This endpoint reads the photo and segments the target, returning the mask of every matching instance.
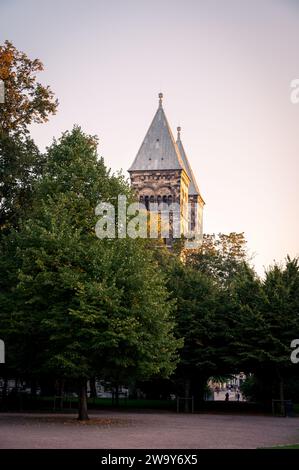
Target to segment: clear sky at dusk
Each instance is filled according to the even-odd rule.
[[[0,43],[8,39],[32,58],[39,57],[46,67],[39,80],[50,85],[60,101],[59,111],[48,123],[32,127],[32,135],[42,149],[63,131],[79,123],[86,132],[99,135],[100,153],[109,167],[126,171],[133,161],[158,105],[158,92],[164,92],[164,109],[174,133],[178,124],[182,127],[182,139],[206,204],[204,214],[204,232],[218,232],[245,231],[250,253],[255,255],[254,263],[259,273],[275,259],[281,262],[288,252],[291,256],[299,255],[299,220],[297,207],[299,199],[299,105],[290,102],[290,81],[299,77],[299,1],[295,0],[87,0],[54,0],[50,2],[34,0],[0,0]]]

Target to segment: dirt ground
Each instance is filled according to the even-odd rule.
[[[106,412],[90,413],[91,420],[86,424],[79,424],[76,419],[76,415],[13,413],[0,413],[0,448],[18,448],[22,449],[29,448],[41,449],[46,448],[64,448],[73,449],[94,448],[98,449],[129,448],[137,449],[162,448],[190,448],[197,449],[220,448],[252,448],[299,443],[299,418],[279,418],[263,416],[199,414],[190,414],[131,412]]]

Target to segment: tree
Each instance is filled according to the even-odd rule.
[[[200,248],[196,250],[191,250],[186,253],[186,262],[190,265],[211,277],[221,286],[225,287],[230,283],[242,264],[247,260],[246,239],[245,241],[244,233],[237,233],[233,232],[229,234],[224,234],[220,233],[216,236],[215,234],[204,234],[203,238],[203,242]]]
[[[43,65],[39,59],[30,60],[26,54],[17,50],[11,42],[5,41],[4,45],[0,45],[0,78],[3,82],[5,87],[5,102],[0,104],[0,226],[1,236],[13,227],[17,227],[19,219],[30,209],[32,192],[34,183],[41,175],[43,164],[43,159],[37,147],[29,136],[28,128],[29,124],[46,122],[50,114],[55,114],[58,103],[49,87],[41,85],[37,80],[37,73],[43,70]]]
[[[43,63],[38,59],[30,59],[25,53],[18,51],[11,42],[5,40],[4,45],[0,45],[0,79],[4,82],[5,92],[5,103],[0,104],[0,134],[9,134],[16,133],[24,135],[28,133],[28,126],[33,123],[40,123],[48,121],[48,116],[55,113],[58,105],[58,101],[54,99],[54,95],[49,86],[44,86],[37,81],[37,73],[43,71]]]
[[[290,344],[293,339],[297,337],[299,326],[299,266],[297,258],[292,259],[288,256],[284,267],[276,264],[267,271],[264,286],[264,291],[266,300],[263,309],[264,316],[268,329],[268,336],[267,336],[270,366],[273,372],[273,376],[277,378],[279,385],[279,394],[280,400],[284,400],[284,382],[286,378],[294,373],[294,366],[290,360]]]
[[[290,360],[290,343],[297,336],[299,324],[299,272],[298,259],[291,260],[288,256],[284,267],[276,264],[267,270],[264,282],[257,278],[250,270],[244,271],[236,277],[233,289],[234,318],[235,323],[233,340],[234,354],[230,359],[238,362],[241,367],[255,374],[261,389],[261,384],[273,394],[278,395],[280,400],[284,400],[284,381],[295,374],[294,366]],[[266,401],[272,397],[268,395]]]
[[[29,210],[31,206],[34,183],[41,176],[43,159],[38,149],[32,140],[26,136],[9,136],[3,133],[0,137],[0,230],[2,235],[14,227],[18,227],[19,221]]]
[[[232,315],[231,294],[230,286],[235,277],[246,265],[246,242],[243,234],[231,233],[232,234],[204,235],[203,246],[196,250],[183,250],[183,257],[179,246],[172,252],[159,248],[156,255],[160,265],[166,274],[168,281],[168,287],[177,303],[176,318],[176,335],[184,339],[184,345],[180,352],[180,360],[177,367],[176,374],[177,386],[184,385],[185,396],[189,397],[191,393],[198,397],[202,397],[208,380],[211,376],[226,375],[239,371],[237,362],[230,361],[230,356],[234,354],[230,347],[234,333],[234,319]]]
[[[99,198],[105,201],[115,201],[118,194],[127,194],[130,198],[130,190],[122,177],[112,175],[107,170],[102,159],[98,159],[95,139],[82,133],[78,127],[50,146],[47,156],[47,163],[42,179],[38,184],[31,218],[22,223],[20,230],[11,236],[11,242],[15,247],[18,266],[16,287],[2,298],[2,305],[11,319],[5,324],[9,344],[17,344],[20,352],[16,366],[20,370],[30,370],[37,378],[47,374],[57,378],[77,379],[80,388],[79,419],[87,419],[86,382],[89,377],[102,374],[114,376],[116,372],[123,381],[133,377],[144,379],[154,375],[168,375],[173,371],[176,361],[176,349],[181,343],[174,338],[172,313],[173,307],[165,287],[165,280],[152,256],[150,249],[146,251],[143,240],[120,239],[116,240],[98,240],[94,229],[96,221],[94,210]]]

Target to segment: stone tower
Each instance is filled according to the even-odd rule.
[[[148,210],[154,202],[160,207],[170,206],[174,203],[179,204],[180,220],[180,234],[186,235],[191,231],[196,235],[202,234],[202,212],[204,203],[186,154],[181,139],[181,128],[177,127],[177,141],[175,141],[162,105],[163,94],[159,92],[159,106],[135,159],[129,170],[132,185],[138,196],[139,202],[144,204]]]

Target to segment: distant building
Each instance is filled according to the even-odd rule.
[[[135,159],[129,170],[132,185],[138,196],[139,202],[144,204],[149,211],[151,204],[158,204],[159,210],[166,205],[170,206],[174,203],[179,204],[180,220],[180,234],[185,235],[191,231],[198,235],[202,235],[202,217],[203,207],[205,203],[201,195],[181,140],[181,128],[177,127],[177,140],[175,141],[162,105],[163,96],[160,92],[158,109],[148,130]],[[172,236],[165,243],[172,245]]]

